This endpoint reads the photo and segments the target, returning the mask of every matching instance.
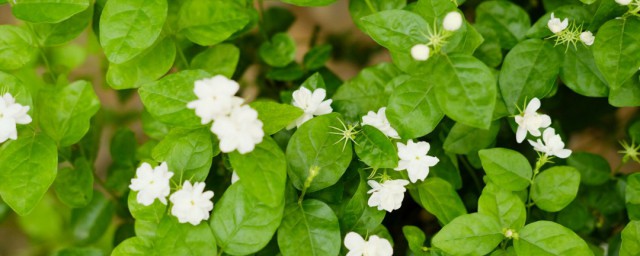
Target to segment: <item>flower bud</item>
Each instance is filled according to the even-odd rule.
[[[424,61],[428,59],[430,54],[430,50],[428,46],[423,44],[417,44],[411,48],[411,56],[416,60],[420,61]]]
[[[455,31],[459,29],[462,25],[463,20],[462,16],[459,12],[453,11],[447,14],[444,19],[443,24],[444,29],[450,31]]]
[[[591,31],[585,31],[580,34],[580,39],[585,45],[590,46],[594,43],[595,38],[592,33]]]

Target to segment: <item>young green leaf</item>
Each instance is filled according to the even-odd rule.
[[[399,9],[401,9],[406,6],[406,0],[353,0],[349,2],[349,11],[354,22],[362,31],[366,28],[362,23],[361,18],[374,14],[380,11]]]
[[[274,102],[266,101],[256,101],[251,103],[250,102],[250,106],[258,112],[259,119],[263,122],[264,126],[263,127],[265,134],[272,135],[283,129],[293,122],[303,114],[303,111],[299,108],[286,104],[282,104]]]
[[[627,183],[625,191],[625,201],[627,208],[627,212],[630,220],[640,220],[640,174],[636,173],[627,177]]]
[[[444,114],[437,102],[435,90],[436,84],[431,83],[427,80],[412,79],[402,83],[401,85],[393,89],[391,94],[386,112],[386,115],[390,123],[398,132],[402,138],[411,139],[423,136],[433,131],[443,118]]]
[[[367,233],[373,230],[381,224],[386,214],[386,211],[381,211],[374,207],[369,207],[368,202],[370,195],[366,193],[370,190],[370,186],[367,183],[367,174],[361,169],[358,170],[359,176],[358,188],[352,198],[345,202],[340,212],[342,216],[339,216],[340,225],[342,233],[345,234],[349,232],[363,233]]]
[[[593,253],[582,239],[572,231],[556,223],[549,221],[539,221],[526,225],[519,233],[519,239],[513,241],[517,255],[558,255],[562,256],[581,255],[593,255]]]
[[[286,180],[287,166],[284,154],[274,140],[267,136],[263,140],[253,151],[246,154],[241,154],[236,151],[229,154],[229,160],[233,169],[236,171],[240,179],[245,186],[246,192],[252,196],[257,198],[260,202],[270,207],[276,207],[282,203],[284,196],[284,191]]]
[[[116,246],[112,252],[111,256],[145,256],[152,252],[151,243],[147,240],[140,237],[131,237]]]
[[[467,213],[467,211],[460,197],[451,185],[447,182],[439,178],[428,178],[423,182],[418,184],[409,190],[413,198],[424,208],[429,212],[436,216],[440,222],[446,225],[458,217]]]
[[[224,252],[234,255],[248,255],[256,252],[266,246],[273,236],[281,222],[284,210],[284,197],[280,197],[279,203],[274,207],[268,206],[258,200],[247,191],[249,184],[244,181],[248,180],[242,177],[240,181],[232,185],[227,189],[215,208],[210,221],[210,225],[218,244]],[[284,188],[284,184],[280,187]]]
[[[95,93],[91,84],[85,81],[76,81],[74,83],[39,94],[39,105],[37,111],[41,127],[46,134],[57,142],[59,146],[63,147],[77,143],[88,131],[90,127],[90,121],[100,108],[100,101]],[[50,113],[56,113],[54,116]]]
[[[292,136],[286,150],[286,154],[287,162],[289,166],[288,171],[289,177],[292,181],[295,187],[302,190],[306,181],[310,176],[312,172],[317,172],[315,177],[313,177],[307,192],[313,192],[330,186],[336,183],[347,169],[352,158],[352,148],[350,138],[345,138],[341,135],[333,134],[332,133],[340,132],[332,127],[339,129],[343,129],[340,115],[336,113],[329,114],[318,116],[303,124]]]
[[[592,50],[596,65],[602,73],[612,90],[619,88],[637,72],[640,65],[640,19],[633,16],[621,19],[613,19],[604,24],[598,31]]]
[[[270,41],[267,41],[262,44],[259,49],[259,54],[261,59],[271,66],[276,67],[284,67],[293,61],[294,61],[296,49],[296,44],[292,37],[285,33],[278,33],[272,37]]]
[[[70,18],[58,23],[41,23],[31,24],[31,27],[40,45],[47,46],[51,46],[60,45],[68,42],[79,36],[87,27],[91,22],[94,9],[93,6],[91,6],[85,10],[70,17]]]
[[[93,172],[93,168],[89,162],[84,158],[75,159],[74,168],[68,167],[59,169],[57,176],[54,183],[54,188],[57,196],[63,203],[72,208],[84,207],[92,200],[93,194],[93,183],[94,179]]]
[[[532,186],[531,197],[536,204],[537,207],[548,212],[556,212],[561,210],[574,200],[577,194],[580,182],[580,173],[575,168],[568,166],[555,166],[544,171],[537,175]]]
[[[155,160],[159,162],[167,162],[170,171],[174,173],[172,180],[178,184],[182,184],[185,180],[196,181],[204,181],[208,175],[212,164],[212,159],[214,155],[214,149],[211,136],[211,132],[205,128],[193,130],[181,128],[174,128],[153,150],[152,155]],[[215,155],[219,152],[216,144]]]
[[[490,146],[495,140],[500,130],[500,121],[494,121],[489,129],[481,129],[468,126],[461,123],[456,123],[452,128],[444,142],[443,146],[446,151],[458,154],[467,154],[478,151]]]
[[[478,201],[478,212],[487,216],[491,216],[498,220],[503,229],[510,229],[517,232],[519,230],[524,227],[526,219],[526,209],[522,200],[516,195],[513,192],[503,189],[492,183],[488,183],[483,190]]]
[[[492,217],[477,213],[461,215],[446,225],[433,237],[432,242],[433,246],[438,248],[449,254],[458,255],[485,255],[493,251],[504,238],[500,224]]]
[[[419,228],[415,226],[404,226],[402,229],[404,235],[408,242],[409,247],[412,252],[417,255],[428,255],[425,251],[426,247],[424,245],[426,238],[424,232]]]
[[[331,58],[333,47],[330,45],[320,45],[314,47],[307,52],[303,58],[303,62],[306,69],[311,70],[316,70],[323,67],[327,61]]]
[[[479,154],[482,165],[489,179],[494,183],[500,187],[512,191],[519,191],[525,189],[530,185],[532,174],[532,169],[527,159],[521,154],[513,150],[502,148],[494,148],[492,149],[479,150]]]
[[[91,0],[67,0],[63,1],[57,0],[13,0],[13,5],[11,9],[14,16],[25,21],[35,23],[58,23],[71,17],[76,14],[85,10],[90,6]]]
[[[390,50],[402,52],[409,52],[412,47],[417,44],[423,44],[428,42],[426,31],[430,26],[423,18],[416,14],[405,10],[387,10],[361,18],[361,25],[365,28],[364,32],[370,36],[379,44]]]
[[[111,223],[111,220],[115,212],[114,206],[112,201],[99,192],[94,192],[94,195],[90,203],[86,206],[82,208],[76,208],[71,213],[71,230],[74,240],[79,244],[89,244],[95,242],[104,234]]]
[[[628,223],[626,227],[622,231],[622,243],[620,249],[620,255],[624,256],[628,256],[637,255],[637,252],[640,251],[640,221],[635,220]]]
[[[196,226],[186,223],[179,223],[175,216],[166,215],[164,219],[160,223],[157,228],[155,236],[151,240],[153,244],[151,255],[183,255],[187,256],[210,255],[216,255],[217,251],[216,240],[208,223],[203,222]]]
[[[136,199],[138,192],[134,191],[130,191],[127,199],[128,205],[129,210],[132,216],[138,221],[147,221],[151,222],[158,223],[162,220],[166,212],[167,205],[163,204],[160,200],[155,200],[151,205],[147,206],[140,204]]]
[[[340,229],[337,217],[331,208],[324,203],[313,199],[303,200],[302,204],[293,203],[286,206],[283,219],[277,233],[277,239],[279,248],[283,255],[338,255],[341,245],[341,238]]]
[[[201,45],[215,45],[225,40],[238,31],[242,29],[251,21],[251,17],[244,6],[236,1],[230,1],[214,0],[210,1],[192,0],[187,0],[181,6],[178,21],[180,32],[190,40]]]
[[[28,31],[19,27],[8,25],[1,25],[0,28],[0,47],[0,70],[13,70],[21,68],[36,58],[38,51],[35,46],[34,40]]]
[[[121,64],[130,60],[139,55],[153,44],[159,36],[165,22],[167,15],[168,5],[166,0],[110,0],[106,4],[100,18],[100,42],[107,58],[111,63]]]
[[[366,124],[356,136],[355,141],[355,152],[362,162],[376,169],[383,168],[395,168],[398,164],[398,154],[395,146],[389,138],[375,127],[367,125]]]
[[[229,44],[219,44],[209,48],[195,56],[192,60],[190,67],[193,69],[202,69],[213,75],[221,75],[230,78],[234,75],[240,56],[240,50],[235,45]]]
[[[157,42],[152,46],[139,55],[128,61],[120,64],[110,63],[106,76],[107,82],[112,88],[117,90],[126,89],[137,88],[146,83],[152,82],[166,74],[172,68],[176,55],[176,46],[174,42],[171,38],[159,38]]]

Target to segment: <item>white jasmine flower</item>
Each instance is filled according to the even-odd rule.
[[[624,6],[628,5],[633,1],[631,0],[615,0],[616,2],[617,3],[621,5],[625,5]]]
[[[373,111],[369,111],[366,116],[362,116],[362,125],[369,125],[375,127],[387,136],[396,139],[400,139],[398,132],[393,128],[391,126],[386,116],[386,107],[381,107],[377,113]]]
[[[594,43],[595,38],[592,33],[591,31],[585,31],[580,34],[580,39],[585,45],[590,46]]]
[[[233,171],[232,173],[231,182],[232,184],[236,183],[240,179],[236,171]]]
[[[216,119],[221,116],[227,115],[234,108],[243,103],[243,99],[235,96],[239,88],[238,83],[221,75],[218,75],[210,78],[199,80],[195,82],[194,92],[198,98],[197,100],[187,103],[187,107],[195,110],[196,115],[200,117],[203,125]]]
[[[443,25],[444,29],[450,31],[454,31],[458,30],[462,26],[463,20],[462,16],[459,12],[453,11],[448,13],[445,17],[443,21]]]
[[[151,205],[158,198],[163,204],[167,204],[166,198],[170,193],[170,179],[175,173],[168,171],[168,167],[166,162],[162,162],[160,165],[154,168],[148,163],[143,163],[136,171],[136,178],[132,179],[129,188],[134,191],[138,191],[136,200],[141,204],[147,206]]]
[[[526,138],[527,132],[536,137],[541,136],[540,129],[548,127],[551,123],[551,119],[548,115],[542,114],[535,112],[540,108],[541,104],[539,98],[533,98],[528,104],[524,112],[519,115],[515,116],[515,121],[518,125],[516,135],[516,139],[519,144]]]
[[[381,238],[375,235],[370,236],[368,241],[365,241],[364,238],[357,233],[353,232],[349,232],[345,237],[344,242],[345,246],[349,251],[345,256],[391,256],[393,253],[393,249],[389,241],[383,238]]]
[[[543,133],[542,140],[539,139],[535,142],[529,139],[529,143],[533,146],[535,150],[543,153],[549,156],[556,156],[560,158],[566,158],[571,155],[572,151],[568,149],[564,149],[565,145],[560,136],[556,134],[554,128],[547,128]]]
[[[409,184],[409,181],[400,179],[398,180],[389,180],[385,181],[381,184],[373,180],[369,180],[368,184],[373,188],[366,193],[372,194],[368,201],[368,205],[371,207],[377,207],[378,210],[385,210],[389,212],[396,210],[400,208],[404,197],[404,193],[406,190],[405,186]]]
[[[416,44],[418,45],[414,45],[411,49],[411,55],[415,60],[420,61],[426,61],[430,56],[430,49],[427,45],[423,44]]]
[[[401,143],[397,143],[398,151],[398,155],[400,159],[398,166],[395,170],[399,171],[404,170],[408,171],[410,181],[414,183],[419,180],[423,181],[429,174],[429,168],[436,165],[440,160],[436,157],[426,155],[430,149],[430,143],[420,141],[415,143],[411,140],[409,140],[406,145]]]
[[[560,19],[555,17],[554,13],[551,13],[551,17],[547,24],[550,30],[555,34],[556,34],[562,31],[568,27],[568,18],[565,18],[565,19],[561,21]]]
[[[248,105],[243,105],[233,109],[229,115],[218,117],[211,127],[211,131],[216,134],[220,142],[219,144],[222,152],[228,153],[237,149],[241,154],[244,154],[253,151],[255,145],[261,143],[265,132],[262,130],[263,124],[258,118],[258,113]]]
[[[14,97],[9,93],[5,93],[0,99],[0,144],[6,141],[9,139],[16,140],[18,135],[17,132],[17,124],[25,125],[32,122],[32,118],[27,114],[30,109],[30,106],[24,106],[16,102]]]
[[[180,223],[190,223],[195,226],[199,224],[202,220],[209,220],[209,213],[213,208],[213,204],[211,200],[215,193],[211,191],[204,191],[205,186],[205,182],[196,182],[192,185],[189,181],[185,181],[182,188],[171,195],[169,200],[174,204],[171,210],[171,214],[177,217]]]
[[[312,92],[308,89],[304,87],[300,87],[299,89],[293,92],[293,100],[292,104],[297,107],[303,110],[304,114],[288,126],[287,129],[291,129],[294,127],[300,127],[302,124],[316,116],[332,113],[331,105],[332,101],[331,99],[325,100],[326,94],[325,89],[320,88],[315,90]]]

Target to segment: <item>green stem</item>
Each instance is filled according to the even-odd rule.
[[[371,11],[372,13],[376,13],[378,12],[373,6],[370,0],[365,0],[366,3],[368,7]]]
[[[541,156],[540,157],[536,163],[533,171],[533,175],[530,182],[529,191],[527,196],[527,198],[528,196],[526,208],[527,206],[527,217],[531,216],[530,215],[531,208],[534,204],[532,201],[531,192],[532,194],[532,188],[534,184],[534,181],[536,177],[539,173],[541,168],[549,161],[549,157],[545,154]]]
[[[54,74],[47,57],[45,53],[44,52],[44,46],[40,45],[37,38],[38,38],[37,34],[35,32],[32,27],[30,23],[27,22],[26,24],[29,31],[33,37],[36,45],[38,48],[39,54],[42,59],[46,69],[49,74],[51,79],[52,79],[52,83],[54,83],[55,85],[57,79]]]

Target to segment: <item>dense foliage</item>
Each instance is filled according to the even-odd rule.
[[[266,7],[261,0],[0,0],[20,23],[0,27],[0,222],[14,222],[36,245],[24,253],[70,255],[389,255],[640,255],[640,174],[619,171],[624,165],[639,162],[640,122],[634,118],[626,125],[613,122],[618,107],[640,107],[640,0],[545,0],[541,1],[403,0],[350,0],[348,5],[354,24],[378,44],[370,49],[337,34],[318,41],[320,28],[314,31],[309,51],[296,61],[297,42],[287,32],[296,16],[285,7]],[[620,154],[614,157],[568,149],[568,137],[594,126],[605,131],[604,141],[620,142]],[[377,51],[388,51],[392,60],[364,68],[355,77],[344,82],[325,65],[332,58],[363,64]],[[103,107],[91,81],[104,81],[122,102],[139,98],[144,110],[124,113]],[[75,75],[89,52],[102,58],[107,75],[80,78]],[[286,5],[311,7],[331,5],[337,0],[282,0]],[[108,146],[112,161],[107,168],[96,168],[99,150]],[[249,86],[242,79],[252,66],[257,74],[255,85]],[[141,121],[145,139],[139,138],[128,127]],[[102,132],[116,127],[110,142],[100,140]],[[82,35],[86,42],[81,45],[73,40]]]

